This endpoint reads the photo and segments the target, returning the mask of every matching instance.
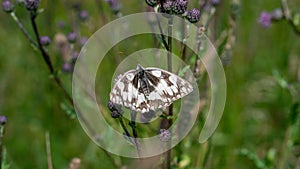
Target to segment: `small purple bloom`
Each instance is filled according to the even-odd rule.
[[[2,125],[2,126],[6,124],[7,122],[7,117],[2,115],[1,117],[0,115],[0,125]]]
[[[80,45],[83,46],[85,45],[88,40],[88,38],[86,37],[81,37],[80,40]]]
[[[199,21],[200,19],[200,11],[198,9],[194,8],[190,10],[189,10],[186,16],[187,20],[191,22],[191,23],[195,23]]]
[[[145,0],[145,1],[149,6],[154,7],[158,4],[157,0]]]
[[[72,52],[71,57],[72,60],[76,61],[76,59],[77,59],[79,55],[78,52]]]
[[[122,111],[121,106],[117,105],[111,101],[108,102],[108,107],[111,112],[111,114],[112,118],[116,118],[120,117],[123,113],[123,109]]]
[[[121,8],[121,4],[119,0],[108,0],[109,5],[111,10],[112,10],[112,12],[116,14],[119,13],[119,12]]]
[[[74,32],[70,32],[69,34],[68,32],[67,39],[69,42],[70,43],[74,43],[77,39],[77,34]]]
[[[24,1],[25,7],[28,9],[26,10],[34,11],[38,9],[40,2],[40,0],[26,0]]]
[[[2,2],[2,7],[3,11],[9,13],[13,12],[14,8],[14,4],[9,0],[6,0]]]
[[[272,18],[272,14],[271,14],[267,12],[263,11],[260,16],[258,20],[258,23],[262,25],[263,27],[267,28],[271,26]]]
[[[86,21],[89,17],[89,13],[87,11],[83,10],[79,12],[79,19],[82,21]]]
[[[40,39],[41,44],[44,46],[48,46],[50,44],[51,40],[48,36],[42,36]]]
[[[168,130],[164,129],[160,129],[159,137],[161,141],[166,142],[170,140],[171,138],[171,134]]]
[[[186,0],[177,0],[173,1],[173,12],[176,14],[181,14],[185,13],[185,12],[187,9],[188,1]]]
[[[215,6],[219,5],[221,2],[221,0],[211,0],[210,3]]]
[[[166,0],[168,1],[164,2],[162,7],[161,12],[169,14],[172,12],[173,2],[170,0]]]
[[[67,62],[65,62],[62,67],[62,70],[67,73],[68,73],[72,72],[73,67],[71,63]]]

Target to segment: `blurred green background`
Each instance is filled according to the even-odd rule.
[[[288,168],[298,163],[298,169],[300,166],[300,146],[296,146],[300,138],[298,121],[292,124],[291,115],[292,108],[299,100],[298,93],[279,85],[286,81],[289,85],[299,86],[300,54],[300,35],[297,35],[286,21],[278,21],[269,28],[264,28],[257,23],[258,18],[263,10],[270,11],[276,8],[280,8],[281,1],[267,0],[262,1],[258,0],[248,1],[240,1],[239,13],[236,22],[236,43],[232,48],[232,53],[230,61],[225,67],[227,82],[227,100],[225,110],[220,124],[209,144],[200,145],[197,141],[199,132],[191,132],[182,143],[183,149],[182,153],[189,161],[187,168],[202,168],[201,159],[210,147],[205,168],[231,169],[236,168]],[[95,145],[84,132],[77,119],[72,119],[62,110],[61,105],[67,102],[62,92],[50,77],[47,67],[38,51],[35,52],[8,13],[0,12],[0,37],[1,41],[0,50],[0,114],[8,117],[3,142],[11,168],[47,168],[47,160],[45,140],[45,132],[50,132],[51,148],[54,168],[67,168],[72,157],[79,157],[82,161],[81,168],[113,168],[112,162],[103,150]],[[77,1],[43,0],[40,5],[45,11],[37,17],[37,21],[41,34],[50,36],[53,43],[47,48],[57,68],[61,67],[61,59],[54,44],[53,39],[57,32],[68,33],[71,29],[69,21],[69,17],[72,12],[72,4]],[[88,11],[90,15],[89,22],[79,25],[82,34],[89,36],[103,25],[100,9],[96,7],[96,1],[81,1],[82,8]],[[230,0],[224,0],[217,8],[213,29],[216,37],[220,36],[221,32],[228,27],[228,19],[230,12]],[[146,4],[142,0],[123,1],[121,10],[124,15],[145,11]],[[21,6],[16,5],[16,13],[32,36],[33,35],[28,12]],[[110,11],[108,4],[104,3],[103,9],[110,21],[116,18]],[[66,73],[60,73],[65,83],[71,92],[70,76]],[[300,3],[295,0],[289,2],[292,11],[299,12]],[[116,160],[121,160],[123,165],[130,165],[133,160],[110,155]],[[65,20],[67,26],[63,30],[56,28],[59,20]],[[106,71],[111,71],[108,66]]]

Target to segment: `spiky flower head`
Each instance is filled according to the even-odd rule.
[[[173,2],[173,12],[176,14],[183,14],[185,13],[187,9],[188,1],[186,0],[176,0],[174,1]]]
[[[198,9],[194,8],[188,11],[186,16],[187,20],[191,22],[191,23],[195,23],[199,21],[200,19],[200,11]]]

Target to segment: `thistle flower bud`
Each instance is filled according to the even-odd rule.
[[[2,126],[6,124],[7,122],[7,117],[5,116],[0,116],[0,125],[2,125]]]
[[[189,10],[186,16],[187,20],[191,22],[191,23],[195,23],[199,21],[200,19],[200,11],[198,9],[194,8],[190,10]]]
[[[3,11],[9,13],[13,12],[14,8],[14,4],[9,0],[6,0],[2,2],[2,7]]]
[[[67,73],[68,73],[72,72],[73,67],[71,63],[67,62],[65,62],[62,67],[62,70]]]
[[[70,32],[69,34],[68,32],[67,39],[69,42],[70,43],[75,43],[77,39],[77,34],[74,32]]]
[[[42,36],[40,39],[41,44],[44,46],[48,46],[50,44],[51,40],[48,36]]]
[[[171,14],[172,12],[172,8],[173,2],[170,0],[166,0],[168,1],[164,2],[162,7],[161,8],[161,12],[164,13]]]
[[[27,10],[32,11],[36,11],[38,9],[40,2],[40,0],[25,0],[24,3],[24,4],[27,9]]]
[[[212,0],[210,1],[211,5],[216,6],[220,4],[221,2],[221,0]]]
[[[186,0],[177,0],[173,1],[173,12],[176,14],[181,14],[185,13],[185,12],[187,9],[188,1]]]
[[[168,130],[164,129],[160,129],[159,137],[161,141],[166,142],[170,140],[171,138],[171,134]]]
[[[120,12],[121,6],[121,4],[119,0],[108,0],[109,5],[112,12],[116,14]]]
[[[79,12],[79,19],[82,21],[86,21],[89,17],[89,15],[87,11],[83,10]]]

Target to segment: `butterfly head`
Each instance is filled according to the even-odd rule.
[[[138,77],[140,78],[144,77],[145,71],[143,67],[139,64],[138,64],[136,69],[137,71]]]

